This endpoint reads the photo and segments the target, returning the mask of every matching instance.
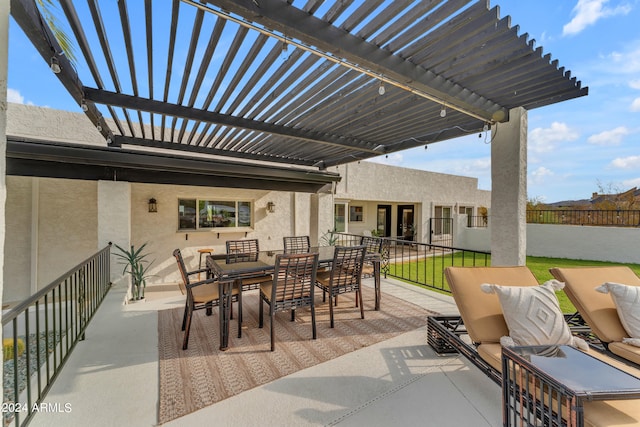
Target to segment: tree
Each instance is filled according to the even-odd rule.
[[[45,21],[51,30],[62,50],[59,54],[64,53],[69,61],[75,66],[76,58],[73,44],[71,39],[59,25],[58,20],[53,11],[55,7],[53,0],[35,0],[42,14]]]

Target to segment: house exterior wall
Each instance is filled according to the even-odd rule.
[[[19,301],[46,285],[97,251],[97,182],[44,178],[18,177],[8,176],[7,181],[7,201],[5,209],[7,222],[6,233],[7,242],[11,242],[11,250],[6,253],[4,259],[5,263],[3,301]]]
[[[382,204],[391,205],[392,236],[396,236],[394,224],[397,224],[397,205],[415,205],[414,213],[418,236],[417,241],[429,242],[429,219],[434,217],[435,206],[445,206],[453,208],[457,206],[490,207],[491,192],[478,189],[478,180],[474,178],[398,167],[364,161],[338,166],[337,170],[344,179],[336,185],[335,202],[345,202],[351,205],[363,206],[363,222],[348,222],[348,231],[357,235],[376,228],[377,216],[377,205]]]

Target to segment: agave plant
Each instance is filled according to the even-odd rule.
[[[145,259],[148,255],[148,254],[142,252],[148,243],[144,243],[136,250],[134,245],[131,245],[130,250],[126,250],[116,244],[115,246],[119,252],[115,252],[114,255],[120,259],[119,263],[124,265],[123,274],[128,273],[131,279],[131,292],[133,300],[139,300],[144,298],[144,290],[146,286],[146,281],[151,275],[147,274],[153,262]]]
[[[329,246],[335,246],[338,240],[338,236],[336,231],[334,230],[329,230],[321,237],[321,241],[324,245]]]

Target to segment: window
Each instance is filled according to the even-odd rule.
[[[349,215],[349,221],[352,222],[362,222],[363,220],[363,207],[361,206],[350,206],[349,209],[350,214]]]
[[[346,205],[342,203],[336,203],[334,206],[334,231],[339,232],[346,232]]]
[[[246,201],[222,201],[198,199],[179,199],[178,211],[179,225],[179,230],[210,229],[252,227],[252,202]]]

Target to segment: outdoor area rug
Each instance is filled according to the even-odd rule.
[[[364,289],[365,320],[361,319],[359,308],[354,307],[353,294],[340,295],[338,306],[334,308],[335,329],[329,328],[329,305],[322,302],[322,292],[316,292],[316,308],[317,340],[312,340],[310,309],[297,309],[295,322],[290,322],[290,312],[276,313],[276,351],[270,352],[270,323],[265,303],[264,328],[258,328],[258,316],[259,302],[256,290],[243,293],[243,331],[241,340],[237,338],[237,318],[231,320],[229,349],[223,352],[219,350],[218,309],[214,308],[213,316],[206,317],[205,310],[194,311],[188,350],[181,350],[183,335],[181,328],[183,308],[159,311],[158,327],[159,335],[159,407],[158,422],[162,424],[247,390],[320,363],[426,325],[428,316],[435,313],[386,294],[382,294],[380,311],[373,311],[373,290]]]

